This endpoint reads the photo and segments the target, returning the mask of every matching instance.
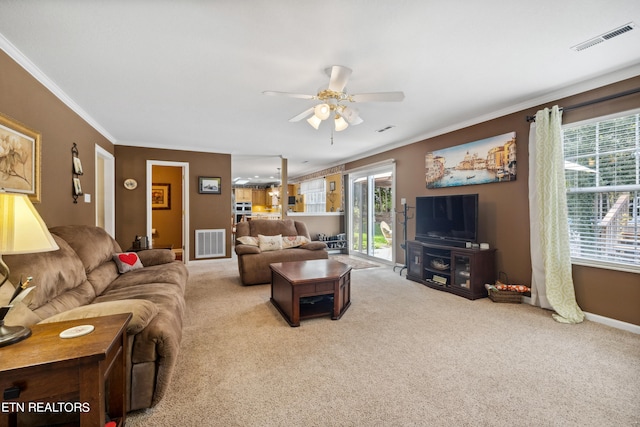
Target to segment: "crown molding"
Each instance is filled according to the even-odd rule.
[[[0,49],[2,50],[40,83],[51,92],[62,102],[78,115],[86,122],[114,145],[118,141],[104,128],[85,111],[71,98],[54,82],[8,40],[0,33]]]
[[[348,163],[408,145],[419,142],[502,117],[512,114],[525,111],[531,108],[550,103],[572,96],[586,92],[631,78],[640,76],[640,63],[606,74],[576,83],[514,105],[479,116],[472,119],[416,136],[389,144],[367,152],[358,154],[349,158],[342,160],[343,163]]]

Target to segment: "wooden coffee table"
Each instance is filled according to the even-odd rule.
[[[275,263],[270,265],[272,273],[271,296],[271,301],[292,328],[300,325],[300,320],[315,317],[330,315],[333,320],[340,319],[351,304],[350,299],[350,278],[351,266],[329,259],[326,260],[316,260]]]

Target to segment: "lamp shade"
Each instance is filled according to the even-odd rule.
[[[308,123],[317,130],[318,129],[321,122],[321,119],[319,118],[314,114],[313,116],[308,119],[307,120]]]
[[[26,195],[22,194],[8,193],[0,192],[0,255],[11,254],[19,254],[52,251],[59,248],[52,236],[49,232],[46,225]]]
[[[346,107],[342,109],[341,116],[343,116],[349,124],[355,124],[354,122],[358,120],[359,118],[359,111],[354,108],[350,107]]]
[[[329,116],[331,112],[331,109],[329,105],[325,103],[321,104],[319,104],[314,108],[314,112],[315,116],[319,118],[321,120],[326,120]]]
[[[348,127],[348,123],[346,122],[342,116],[336,116],[335,121],[335,130],[337,131],[341,131],[347,128]]]

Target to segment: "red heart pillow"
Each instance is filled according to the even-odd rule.
[[[131,266],[133,266],[136,262],[138,260],[138,256],[134,253],[123,253],[118,256],[121,261]]]
[[[138,256],[135,252],[128,252],[124,253],[118,253],[113,255],[113,259],[116,264],[118,268],[119,273],[125,273],[136,269],[143,268],[143,265],[140,260]]]

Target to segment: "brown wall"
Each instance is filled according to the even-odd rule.
[[[0,51],[0,112],[18,121],[41,134],[41,202],[34,205],[49,227],[68,224],[95,224],[95,144],[99,145],[111,153],[115,152],[113,144],[88,124],[20,66],[2,51]],[[83,191],[92,195],[91,203],[85,203],[81,196],[74,205],[72,194],[72,160],[71,149],[74,141],[77,145],[84,172],[80,178]]]
[[[487,242],[497,249],[497,270],[506,272],[512,283],[530,284],[531,275],[528,200],[528,141],[529,125],[524,118],[528,115],[534,115],[538,109],[553,105],[566,106],[573,105],[630,89],[640,87],[640,76],[631,79],[524,111],[509,115],[353,162],[346,164],[347,170],[392,158],[396,160],[396,206],[400,206],[400,198],[406,198],[409,206],[415,206],[415,197],[427,195],[479,193],[479,242]],[[516,131],[517,149],[517,181],[511,182],[433,189],[427,189],[425,183],[425,156],[427,152],[470,142],[506,133]],[[574,266],[573,274],[577,300],[582,309],[588,312],[635,324],[640,326],[640,283],[638,274],[602,269]],[[640,93],[565,113],[563,122],[568,123],[640,107]],[[404,253],[399,246],[400,241],[393,239],[396,246],[397,262],[403,262]],[[410,240],[415,236],[415,219],[408,223],[408,234]]]
[[[128,247],[136,235],[146,235],[146,170],[147,160],[182,162],[189,163],[189,223],[190,259],[194,259],[195,252],[194,243],[196,229],[226,229],[226,256],[231,257],[231,157],[227,154],[208,153],[123,146],[117,145],[115,149],[116,167],[116,239],[121,246]],[[198,194],[198,176],[221,177],[221,194]],[[126,178],[135,178],[138,182],[138,187],[134,190],[126,190],[122,184]]]

